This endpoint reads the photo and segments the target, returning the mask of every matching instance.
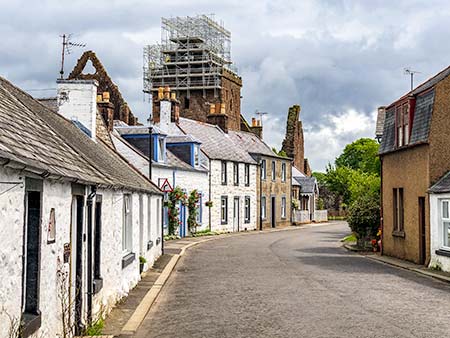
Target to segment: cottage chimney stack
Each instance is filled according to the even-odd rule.
[[[252,123],[250,128],[251,132],[255,134],[258,138],[262,139],[262,127],[261,120],[253,117],[252,119]]]
[[[91,139],[96,140],[96,128],[97,106],[97,92],[98,82],[95,80],[57,80],[57,91],[58,113],[70,120],[77,121],[78,126],[84,128],[90,133]]]
[[[97,95],[97,104],[98,110],[103,119],[104,122],[109,132],[112,132],[114,125],[114,105],[110,100],[110,93],[108,92],[104,92],[100,95]]]
[[[167,133],[168,133],[171,120],[172,110],[172,103],[170,99],[170,87],[167,86],[163,88],[163,95],[161,99],[160,100],[160,114],[159,126],[162,132]],[[158,95],[160,92],[161,87],[158,91]]]
[[[210,113],[207,117],[207,119],[208,123],[219,126],[225,133],[228,133],[228,117],[226,113],[226,107],[224,103],[219,103],[215,104],[211,104],[210,109]]]

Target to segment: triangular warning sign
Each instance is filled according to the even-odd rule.
[[[159,188],[164,192],[169,192],[173,191],[173,189],[170,183],[167,178],[160,178],[158,184],[159,182]]]

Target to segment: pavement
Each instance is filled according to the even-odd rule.
[[[449,310],[450,300],[450,285],[407,269],[401,269],[345,250],[339,240],[350,232],[345,222],[335,222],[330,224],[262,234],[255,233],[245,236],[231,236],[192,247],[182,255],[133,337],[231,337],[235,338],[268,337],[356,337],[360,338],[371,337],[448,337],[450,330]]]

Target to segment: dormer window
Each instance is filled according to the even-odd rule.
[[[410,134],[411,128],[410,124],[411,118],[411,112],[414,108],[414,99],[411,99],[398,106],[397,105],[395,110],[396,118],[395,122],[396,124],[396,141],[397,147],[401,147],[409,144],[410,140]]]
[[[198,145],[194,145],[193,150],[193,156],[194,162],[194,166],[197,167],[199,166],[199,147]]]

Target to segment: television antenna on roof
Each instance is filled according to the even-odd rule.
[[[410,69],[412,68],[406,67],[408,68],[404,68],[404,74],[406,75],[410,75],[411,85],[411,91],[413,90],[414,86],[414,74],[421,73],[421,72],[414,70]]]
[[[263,120],[262,118],[263,116],[268,114],[268,112],[262,112],[258,110],[255,110],[255,113],[258,117],[261,122],[261,127],[263,127]]]
[[[62,45],[61,64],[60,75],[60,79],[63,79],[64,73],[64,67],[65,55],[67,55],[71,54],[73,46],[74,47],[78,47],[83,48],[87,45],[86,44],[73,42],[71,40],[72,34],[63,34],[63,35],[59,37],[62,37]]]

